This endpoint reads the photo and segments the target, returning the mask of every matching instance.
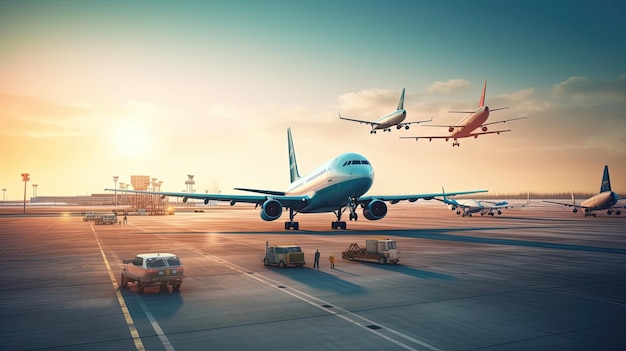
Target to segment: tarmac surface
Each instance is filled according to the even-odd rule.
[[[390,205],[387,217],[379,221],[348,222],[348,231],[330,230],[333,214],[297,215],[302,231],[283,231],[284,217],[274,222],[261,221],[259,211],[246,206],[203,206],[205,213],[178,213],[172,216],[129,216],[127,225],[97,225],[82,220],[75,210],[46,211],[24,215],[0,213],[0,263],[5,283],[0,288],[1,348],[7,350],[355,350],[626,350],[626,216],[599,214],[594,219],[561,207],[534,207],[505,210],[502,216],[461,218],[442,206],[423,205],[419,203]],[[185,278],[179,293],[154,288],[139,295],[134,285],[120,289],[121,260],[146,252],[171,252],[179,255],[185,266]],[[402,255],[397,266],[341,260],[341,252],[353,242],[363,246],[368,238],[395,238]],[[297,243],[303,248],[307,262],[303,268],[265,267],[261,262],[266,241],[276,244]],[[315,250],[321,251],[321,269],[311,269]],[[336,256],[336,269],[330,270],[328,255]]]

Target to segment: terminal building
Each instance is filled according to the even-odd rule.
[[[104,193],[78,196],[34,196],[30,198],[30,204],[38,204],[90,206],[116,206],[123,207],[131,211],[140,211],[150,215],[162,215],[167,213],[169,208],[173,206],[180,207],[194,207],[198,202],[190,200],[185,204],[177,198],[171,200],[167,197],[163,197],[158,195],[126,193],[122,191]],[[127,190],[132,185],[132,190],[145,191],[153,191],[157,192],[161,191],[162,181],[157,181],[157,178],[141,175],[132,175],[130,184],[120,183],[118,188],[116,183],[117,190]],[[184,192],[192,193],[196,192],[193,188],[195,182],[192,175],[188,175],[188,179],[185,182],[186,189]],[[209,205],[215,203],[210,201]]]

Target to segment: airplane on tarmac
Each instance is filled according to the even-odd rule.
[[[400,137],[403,139],[429,139],[430,142],[433,139],[446,139],[444,140],[454,139],[452,146],[461,146],[457,139],[472,137],[476,138],[480,135],[489,134],[499,134],[503,132],[510,132],[510,129],[502,130],[489,131],[487,126],[525,118],[527,117],[520,117],[511,119],[485,123],[489,116],[490,112],[506,109],[509,107],[504,107],[492,109],[485,105],[485,97],[487,80],[485,79],[483,88],[478,108],[472,111],[448,111],[451,113],[467,113],[468,115],[455,125],[434,125],[426,124],[423,126],[436,127],[447,127],[450,134],[447,136],[427,136],[405,137]],[[480,128],[480,131],[475,131]]]
[[[609,215],[615,212],[616,215],[621,215],[621,209],[626,208],[626,206],[615,206],[619,199],[617,193],[613,192],[611,189],[608,166],[605,165],[599,194],[593,196],[585,200],[579,205],[575,203],[574,195],[572,191],[572,203],[566,203],[544,200],[544,202],[562,205],[570,207],[574,207],[573,212],[577,213],[579,209],[583,209],[585,217],[590,216],[596,217],[595,211],[602,210],[606,210]]]
[[[344,153],[337,156],[317,168],[307,175],[301,177],[298,170],[290,127],[287,131],[290,173],[291,183],[285,192],[279,191],[243,188],[234,188],[238,190],[257,193],[253,195],[198,194],[179,192],[164,192],[125,190],[116,189],[120,192],[160,195],[162,198],[166,196],[182,197],[184,203],[189,199],[202,199],[206,205],[210,200],[221,201],[229,201],[231,206],[237,203],[251,203],[261,207],[260,216],[264,221],[273,221],[281,217],[284,207],[289,211],[289,221],[285,222],[284,230],[299,230],[299,223],[293,220],[297,213],[318,213],[333,212],[337,219],[330,224],[332,229],[346,229],[346,222],[341,220],[343,212],[348,208],[350,220],[358,220],[356,209],[360,206],[363,210],[364,217],[369,220],[378,220],[384,218],[387,213],[386,201],[393,204],[406,200],[412,202],[422,199],[430,200],[436,196],[445,195],[436,193],[424,194],[364,196],[373,184],[374,174],[373,167],[365,157],[357,153]],[[486,192],[486,190],[451,192],[446,195],[456,195]],[[107,187],[106,191],[116,191]]]
[[[442,186],[443,199],[437,197],[433,198],[446,204],[450,210],[455,211],[457,215],[462,215],[462,217],[471,217],[473,213],[480,213],[481,216],[488,215],[494,216],[494,214],[502,215],[502,209],[505,209],[514,207],[517,205],[511,205],[506,201],[492,202],[492,201],[468,199],[468,200],[459,201],[446,197],[448,196]],[[527,204],[530,202],[527,199]]]
[[[385,116],[381,117],[374,122],[348,118],[343,117],[339,112],[339,118],[345,120],[356,122],[363,124],[369,124],[372,128],[369,134],[376,134],[376,131],[382,129],[384,133],[384,131],[391,131],[391,127],[396,125],[396,129],[400,129],[403,127],[408,130],[411,123],[412,124],[418,124],[424,122],[428,122],[432,121],[432,118],[428,120],[408,122],[403,122],[406,117],[406,110],[403,108],[405,92],[405,89],[403,88],[400,99],[398,105],[397,110]]]

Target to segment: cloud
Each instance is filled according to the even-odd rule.
[[[3,134],[13,136],[37,138],[56,137],[79,135],[84,133],[84,119],[92,114],[91,109],[81,106],[54,103],[49,101],[33,97],[12,95],[4,93],[0,93],[0,118],[3,122],[3,127],[0,131]]]
[[[374,119],[387,114],[395,110],[400,96],[400,91],[385,89],[370,89],[361,91],[354,93],[347,93],[338,97],[338,107],[342,114],[354,114],[356,118],[363,119]]]
[[[622,101],[626,101],[626,76],[622,75],[615,80],[605,81],[589,79],[585,77],[576,76],[568,78],[567,80],[554,85],[551,90],[551,95],[556,98],[579,100],[583,102],[593,102],[599,100]]]
[[[457,91],[466,89],[472,86],[469,81],[462,79],[451,79],[446,82],[436,81],[429,87],[425,90],[429,93],[438,94],[446,94]]]

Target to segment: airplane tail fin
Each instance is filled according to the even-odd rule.
[[[292,138],[291,130],[289,127],[287,131],[288,135],[288,148],[289,156],[290,178],[290,182],[292,183],[298,179],[300,178],[300,176],[298,170],[296,158]]]
[[[600,193],[608,191],[611,191],[611,187],[610,183],[608,166],[606,165],[605,164],[602,181],[600,189]]]
[[[406,88],[403,88],[400,99],[398,105],[397,110],[401,110],[404,109],[403,104],[404,106],[405,89]]]
[[[485,78],[484,83],[481,96],[479,103],[479,107],[483,107],[485,103],[485,98],[487,82],[487,78],[486,80]]]

